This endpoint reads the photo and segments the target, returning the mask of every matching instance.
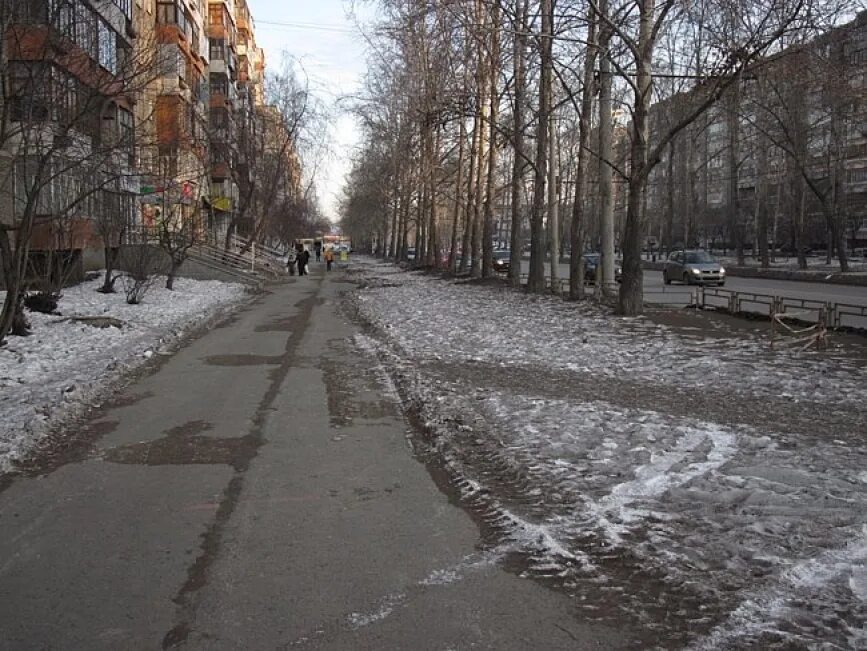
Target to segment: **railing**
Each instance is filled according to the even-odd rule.
[[[809,323],[826,323],[828,328],[835,329],[846,327],[867,329],[867,305],[839,303],[812,299],[729,290],[717,287],[689,286],[668,287],[664,286],[660,289],[644,289],[644,304],[677,307],[696,306],[722,308],[734,315],[747,313],[767,315],[769,319],[784,318]],[[566,293],[569,289],[569,279],[557,278],[559,293]],[[585,284],[585,294],[594,296],[598,288],[595,284]],[[551,289],[551,277],[546,275],[544,287]],[[618,286],[614,283],[610,288],[610,295],[616,295]],[[521,284],[527,284],[528,274],[520,274]]]
[[[286,272],[286,253],[276,248],[250,241],[248,239],[232,234],[229,241],[229,250],[243,258],[251,270],[264,269],[276,274]]]
[[[250,259],[231,250],[227,251],[204,241],[195,242],[188,250],[186,254],[189,259],[222,268],[246,276],[261,277],[261,272],[268,273],[268,270],[258,269],[250,263]],[[124,242],[131,245],[139,245],[160,246],[160,231],[156,228],[141,228],[127,231]]]

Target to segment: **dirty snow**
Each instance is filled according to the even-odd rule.
[[[361,287],[354,305],[372,330],[356,342],[360,351],[378,358],[426,432],[416,451],[438,461],[448,472],[465,505],[483,516],[491,546],[519,551],[525,560],[521,573],[568,591],[589,617],[614,621],[626,616],[648,634],[635,645],[711,649],[756,648],[865,648],[867,641],[867,375],[863,359],[840,347],[827,353],[769,352],[765,337],[733,330],[730,337],[702,337],[700,331],[663,327],[643,318],[619,319],[600,308],[477,285],[459,284],[379,264],[357,264]]]
[[[25,455],[50,428],[79,413],[93,402],[110,396],[117,380],[155,355],[163,353],[187,330],[205,322],[244,297],[245,288],[238,284],[177,278],[174,292],[167,291],[161,283],[152,287],[139,305],[127,305],[123,292],[104,294],[97,292],[102,279],[96,279],[65,289],[58,307],[59,316],[27,312],[33,329],[30,337],[9,337],[6,345],[0,348],[0,412],[3,416],[0,428],[0,473],[9,469],[13,461]],[[124,323],[121,328],[109,327],[104,329],[66,319],[73,317],[111,317]]]

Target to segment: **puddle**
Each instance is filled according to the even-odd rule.
[[[379,383],[376,377],[370,377],[370,370],[359,361],[349,364],[341,364],[329,359],[322,359],[320,365],[326,390],[331,425],[337,427],[351,425],[355,419],[374,420],[397,417],[400,412],[393,400],[380,398],[369,400],[359,399],[360,395],[368,394],[373,397],[384,393],[382,387],[370,385]],[[373,393],[370,389],[377,389],[377,393]]]
[[[103,456],[104,460],[114,463],[155,466],[170,465],[217,464],[232,466],[236,470],[244,469],[255,455],[260,443],[256,437],[249,435],[233,438],[217,438],[199,435],[213,428],[211,423],[199,420],[186,423],[167,431],[165,436],[159,439],[120,446],[106,451]]]
[[[297,319],[293,316],[276,320],[256,326],[254,329],[255,332],[291,332],[292,329],[297,322]]]
[[[209,365],[220,366],[246,366],[269,365],[279,365],[282,361],[282,356],[269,356],[246,354],[227,354],[225,355],[216,355],[203,358],[204,362]]]

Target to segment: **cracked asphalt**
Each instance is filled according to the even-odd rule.
[[[614,625],[587,620],[563,594],[515,574],[485,543],[476,522],[456,504],[445,482],[416,457],[407,440],[412,428],[384,374],[354,348],[359,329],[341,310],[342,292],[352,289],[342,272],[314,274],[271,287],[262,297],[176,353],[58,438],[56,447],[0,480],[0,649],[594,649],[639,647],[640,626],[623,620]]]

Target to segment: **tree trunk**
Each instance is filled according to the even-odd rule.
[[[653,40],[652,29],[655,6],[654,0],[646,0],[641,6],[639,32],[636,83],[637,90],[633,108],[632,143],[630,153],[630,174],[628,186],[627,209],[623,239],[623,276],[619,294],[618,310],[622,315],[632,316],[640,314],[643,308],[643,273],[641,265],[641,252],[644,204],[643,197],[647,180],[648,164],[649,112],[651,100]]]
[[[516,26],[514,38],[513,66],[514,88],[513,125],[513,141],[514,155],[511,184],[511,221],[510,244],[510,268],[509,275],[510,285],[520,286],[522,255],[522,244],[521,235],[523,222],[521,206],[522,202],[524,170],[525,166],[524,153],[524,112],[525,92],[526,22],[527,4],[526,0],[518,0],[516,6]]]
[[[768,168],[768,156],[767,151],[768,143],[763,139],[758,142],[755,164],[755,188],[757,243],[761,269],[767,269],[770,265],[767,231],[768,231],[768,200],[767,196],[768,184],[767,180]],[[760,133],[754,137],[761,138]]]
[[[178,271],[183,263],[183,259],[179,260],[173,257],[167,277],[165,286],[168,291],[173,291],[173,287],[175,278]]]
[[[477,169],[479,165],[478,143],[481,126],[478,110],[474,116],[473,128],[470,146],[470,157],[467,181],[467,195],[461,257],[459,268],[459,273],[466,273],[469,267],[469,262],[473,222],[475,199]]]
[[[475,278],[481,277],[482,263],[481,257],[482,239],[482,222],[485,184],[488,166],[490,162],[488,151],[489,146],[485,128],[489,127],[488,119],[489,107],[486,97],[485,79],[480,79],[480,86],[485,90],[480,90],[478,97],[480,107],[479,116],[479,146],[475,184],[475,201],[473,205],[471,252],[471,275]]]
[[[429,159],[428,163],[429,171],[428,178],[429,192],[429,224],[428,228],[427,265],[436,268],[440,267],[440,250],[437,223],[437,202],[436,198],[437,188],[436,172],[441,142],[441,131],[437,130],[435,139],[428,134],[429,141]]]
[[[495,3],[491,10],[490,52],[487,71],[489,78],[489,110],[488,161],[482,235],[482,277],[490,277],[494,274],[493,267],[493,206],[496,199],[496,171],[498,155],[497,140],[497,123],[499,110],[498,79],[498,69],[500,41],[500,20],[499,5]]]
[[[728,146],[728,213],[729,229],[736,250],[737,264],[741,266],[745,265],[744,246],[744,227],[740,212],[739,191],[740,147],[740,80],[734,82],[728,90],[728,118],[727,123]]]
[[[557,144],[557,134],[553,111],[549,120],[549,171],[547,216],[548,214],[548,239],[550,263],[550,291],[555,294],[559,292],[559,217],[558,176],[559,172]]]
[[[588,157],[587,146],[590,134],[593,97],[595,93],[594,80],[597,49],[595,45],[598,21],[591,3],[588,9],[588,40],[583,75],[583,83],[579,121],[579,134],[577,162],[575,173],[575,186],[571,230],[570,287],[569,297],[574,300],[583,299],[585,295],[583,253],[586,216],[584,197],[586,191],[587,161]]]
[[[541,66],[539,86],[539,104],[537,132],[534,193],[531,216],[531,242],[530,271],[528,281],[528,291],[541,294],[545,288],[543,237],[543,222],[546,193],[548,134],[551,98],[553,7],[553,0],[540,0],[542,27],[540,36]]]
[[[457,245],[463,194],[462,175],[464,164],[464,158],[466,134],[466,127],[463,115],[459,121],[459,149],[455,188],[455,198],[448,265],[448,272],[453,274],[456,270],[457,257]]]
[[[599,215],[601,240],[600,261],[597,269],[596,282],[603,296],[607,296],[615,283],[614,274],[614,246],[613,179],[611,164],[613,160],[612,87],[611,65],[609,47],[611,39],[611,29],[604,25],[600,30],[599,73],[599,165],[600,211]],[[608,16],[608,0],[602,0],[598,5],[601,16]]]
[[[0,237],[2,247],[4,279],[6,284],[6,295],[0,315],[0,345],[4,345],[7,335],[11,332],[15,333],[21,329],[14,326],[27,322],[23,315],[22,302],[29,250],[29,246],[33,225],[35,204],[32,198],[25,209],[25,214],[21,218],[15,237],[15,248],[12,252],[7,230],[2,229]]]
[[[115,289],[114,285],[115,281],[114,273],[119,255],[120,247],[104,246],[104,258],[106,267],[103,284],[99,291],[103,293],[114,293]]]

